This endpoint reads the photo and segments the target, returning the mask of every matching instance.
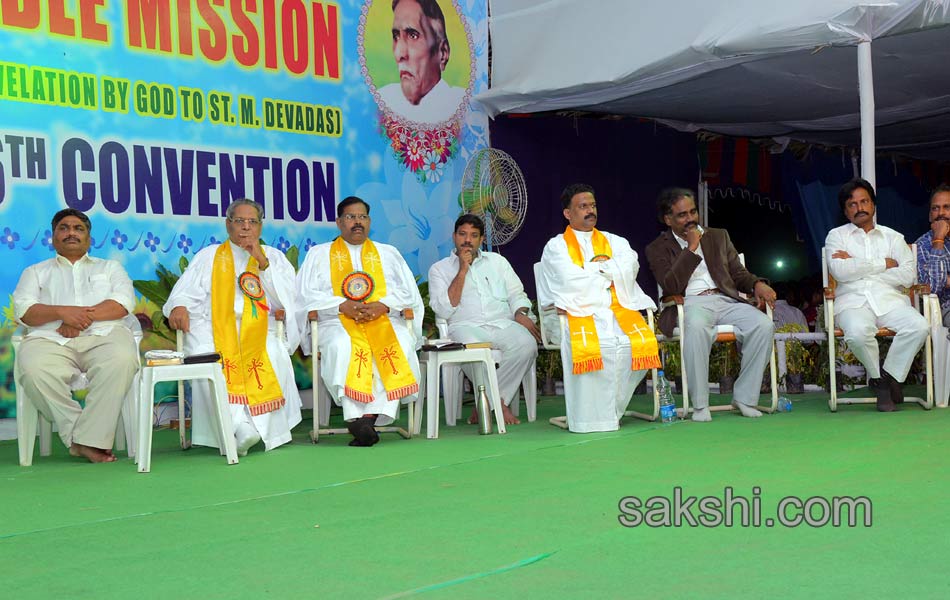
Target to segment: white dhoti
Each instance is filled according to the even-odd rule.
[[[620,422],[636,388],[646,375],[647,370],[631,371],[631,347],[628,339],[611,313],[609,321],[596,314],[595,321],[604,366],[601,370],[577,375],[573,374],[573,363],[570,342],[570,334],[566,326],[562,332],[561,352],[568,427],[570,431],[580,433],[614,431],[619,429]]]
[[[291,429],[301,422],[301,402],[294,378],[293,366],[284,341],[278,338],[275,330],[268,330],[267,351],[285,399],[284,407],[270,412],[252,416],[246,405],[228,404],[233,426],[243,422],[252,423],[263,440],[266,451],[291,441]],[[192,444],[218,448],[218,442],[213,423],[210,386],[207,381],[192,381]],[[184,352],[190,354],[215,352],[210,321],[191,326],[191,332],[185,335]]]
[[[518,397],[518,390],[529,370],[534,369],[538,352],[537,342],[527,329],[519,324],[513,324],[501,327],[488,324],[482,326],[462,325],[450,326],[448,333],[452,340],[464,343],[491,342],[493,353],[498,363],[497,374],[499,392],[502,400],[506,405],[510,406],[514,398]],[[462,363],[461,368],[470,381],[475,381],[475,366],[471,363]],[[495,356],[496,351],[501,356]]]
[[[373,373],[373,401],[369,403],[359,402],[345,395],[344,390],[352,349],[350,337],[338,319],[320,319],[319,324],[319,347],[321,354],[321,376],[326,387],[337,405],[343,407],[344,419],[348,421],[359,418],[367,414],[378,414],[375,426],[386,426],[398,418],[400,403],[414,402],[418,398],[418,393],[408,395],[399,400],[389,400],[379,373],[379,366],[375,360],[372,365]],[[414,337],[401,318],[393,316],[390,320],[399,343],[405,354],[417,383],[421,381],[419,361],[414,348]]]

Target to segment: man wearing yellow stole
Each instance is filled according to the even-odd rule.
[[[616,430],[636,387],[650,368],[660,367],[657,340],[638,311],[655,308],[654,302],[642,292],[636,281],[639,268],[637,255],[624,238],[596,229],[597,211],[593,187],[583,184],[573,184],[564,189],[561,196],[563,213],[569,224],[564,233],[552,238],[545,246],[541,261],[541,279],[538,283],[540,305],[553,305],[567,313],[566,325],[561,334],[561,348],[568,426],[570,431],[584,433]]]
[[[359,197],[351,196],[338,203],[336,223],[341,233],[334,241],[311,248],[297,276],[299,321],[303,327],[301,345],[305,352],[310,352],[310,333],[307,318],[318,320],[322,378],[331,395],[342,408],[352,436],[351,446],[372,446],[380,439],[374,427],[388,424],[396,418],[400,402],[412,401],[419,392],[420,371],[416,350],[421,341],[421,330],[424,308],[414,276],[395,247],[371,241],[368,237],[370,226],[369,205]]]
[[[184,349],[187,354],[216,352],[220,354],[228,391],[230,409],[239,455],[246,455],[248,449],[263,440],[266,451],[291,441],[291,429],[301,421],[300,402],[290,357],[299,344],[293,267],[279,249],[260,244],[264,208],[253,200],[235,200],[228,206],[226,224],[229,239],[222,244],[211,245],[198,252],[174,287],[163,309],[172,328],[185,331]],[[194,444],[218,447],[211,417],[210,392],[207,382],[193,382],[192,407]],[[278,338],[275,312],[285,311],[287,339]]]

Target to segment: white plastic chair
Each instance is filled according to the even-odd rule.
[[[923,300],[929,304],[934,371],[934,383],[935,405],[939,408],[947,408],[950,396],[950,340],[948,340],[948,328],[942,325],[942,313],[939,298],[936,294],[928,294]]]
[[[682,336],[685,320],[684,304],[685,300],[683,296],[676,295],[664,296],[662,289],[658,283],[658,296],[661,300],[661,309],[675,305],[677,312],[677,325],[674,329],[672,336],[667,337],[657,332],[658,342],[677,342],[680,350],[680,358],[683,405],[681,415],[684,419],[692,409],[690,406],[685,362],[683,358]],[[763,412],[774,413],[777,409],[778,404],[777,363],[775,344],[773,339],[769,360],[771,399],[769,406],[758,405],[754,407]],[[734,325],[717,325],[716,330],[716,336],[714,343],[736,342]],[[737,410],[730,404],[725,405],[709,405],[709,411],[726,411]],[[765,311],[770,323],[773,319],[772,309],[766,303]],[[740,253],[738,257],[741,264],[745,265],[744,254]],[[657,375],[654,369],[654,382]]]
[[[444,365],[471,363],[476,365],[475,378],[475,386],[485,385],[494,414],[498,433],[502,434],[506,433],[494,360],[490,348],[465,348],[456,350],[444,350],[422,351],[426,363],[427,389],[426,401],[427,405],[427,438],[432,439],[438,438],[438,433],[440,374]]]
[[[152,424],[154,404],[154,384],[168,381],[207,380],[212,394],[212,408],[211,412],[221,454],[225,455],[228,464],[238,464],[238,458],[232,423],[228,407],[228,394],[225,380],[220,362],[207,363],[153,366],[143,366],[138,400],[139,442],[137,460],[139,472],[150,472],[153,429]],[[180,416],[181,429],[184,430],[183,412]],[[182,333],[178,331],[178,339],[182,338]]]
[[[51,455],[52,423],[39,412],[27,396],[20,382],[21,375],[17,358],[17,350],[28,329],[21,326],[12,334],[11,341],[14,352],[14,378],[16,393],[17,413],[17,434],[20,466],[31,466],[32,462],[36,437],[38,429],[40,440],[40,456],[47,456]],[[115,447],[118,451],[126,450],[129,457],[134,458],[136,449],[135,404],[140,373],[137,373],[126,395],[116,428]],[[137,356],[143,335],[141,327],[136,317],[128,314],[123,320],[125,324],[132,332]],[[85,373],[79,373],[70,383],[70,389],[75,390],[85,389],[89,384]]]
[[[463,390],[463,374],[461,368],[455,364],[446,364],[443,369],[442,380],[442,391],[444,399],[445,421],[448,426],[455,426],[462,412]],[[529,423],[536,420],[537,402],[537,386],[536,365],[527,372],[522,380],[521,389],[524,396]],[[436,317],[436,325],[441,339],[448,339],[448,322],[444,319]],[[515,397],[509,407],[515,416],[519,416],[520,410],[520,397]],[[501,359],[501,351],[492,350],[492,360],[497,364]]]
[[[563,312],[547,301],[547,295],[542,290],[540,261],[534,264],[535,283],[538,300],[539,321],[542,337],[542,347],[547,350],[561,351],[559,340],[555,340],[550,337],[551,327],[545,327],[546,320],[557,316],[558,324],[556,330],[560,336],[566,326],[566,318]],[[625,411],[624,416],[630,416],[648,421],[656,421],[659,417],[659,397],[658,388],[654,384],[653,389],[654,405],[652,413],[647,413],[631,410]],[[661,334],[656,330],[653,313],[654,312],[647,310],[647,325],[655,334],[660,342]],[[551,424],[564,429],[568,429],[566,415],[549,419]],[[657,369],[652,369],[652,376],[655,383],[657,376]],[[542,298],[546,299],[542,303]]]
[[[312,428],[310,432],[310,438],[313,443],[319,443],[319,435],[327,435],[348,434],[349,430],[345,428],[328,428],[330,407],[330,394],[326,389],[320,373],[320,359],[318,331],[318,322],[316,318],[310,320],[313,393]],[[395,426],[374,427],[378,433],[396,433],[407,440],[421,433],[422,406],[425,401],[426,387],[426,363],[420,358],[421,379],[419,392],[414,402],[409,400],[409,396],[403,399],[402,404],[408,405],[408,419],[409,429]],[[404,318],[411,321],[413,317],[412,309],[405,309]]]
[[[839,404],[876,404],[876,397],[846,398],[837,398],[836,363],[837,338],[843,337],[843,331],[835,326],[834,313],[834,306],[836,282],[828,270],[826,248],[822,247],[821,253],[822,267],[822,278],[824,290],[824,311],[825,327],[828,338],[828,346],[830,381],[829,407],[832,412],[836,412]],[[926,300],[930,286],[915,283],[907,291],[911,305],[921,310],[928,324],[928,334],[922,349],[925,353],[926,369],[926,398],[914,397],[905,397],[905,402],[915,402],[928,411],[934,406],[934,383],[932,337],[934,329],[934,316],[932,312],[932,303]],[[886,328],[879,328],[876,338],[896,336],[896,332]],[[912,254],[916,257],[916,244],[911,245]],[[936,318],[940,319],[938,310]]]

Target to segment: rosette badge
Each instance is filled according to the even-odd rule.
[[[371,275],[363,271],[354,271],[345,277],[342,283],[342,294],[347,298],[360,303],[371,295],[375,288],[375,283]]]
[[[260,279],[257,274],[246,271],[241,274],[239,278],[239,285],[242,291],[252,302],[252,317],[257,318],[257,309],[258,307],[267,312],[269,308],[264,301],[265,293]]]

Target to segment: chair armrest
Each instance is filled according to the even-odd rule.
[[[679,305],[683,305],[685,301],[684,296],[680,295],[668,295],[660,298],[660,310],[664,309],[670,306]]]

